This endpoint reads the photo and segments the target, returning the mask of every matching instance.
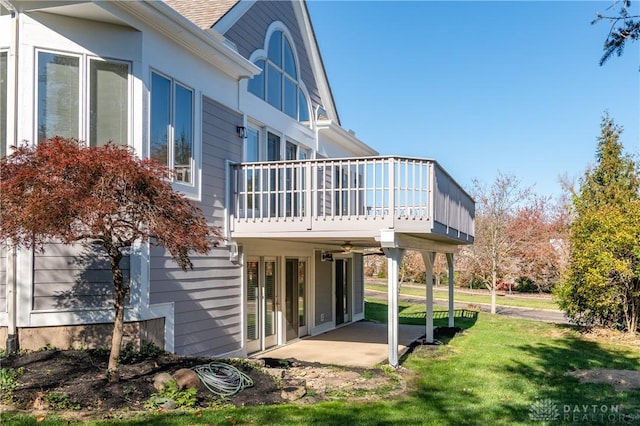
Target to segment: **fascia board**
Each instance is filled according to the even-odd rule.
[[[230,30],[241,17],[252,7],[256,0],[241,0],[236,4],[219,20],[213,24],[212,28],[217,31],[221,34],[223,34]]]
[[[212,30],[204,31],[162,1],[119,1],[110,2],[97,2],[103,9],[116,8],[129,13],[138,19],[156,30],[199,57],[236,79],[249,78],[260,73],[261,69],[243,57],[229,46],[222,35]]]
[[[354,147],[362,152],[362,156],[378,156],[380,153],[359,139],[352,133],[346,130],[337,124],[332,120],[318,120],[316,123],[318,129],[321,134],[325,135],[333,141],[348,149],[353,150]]]
[[[320,95],[325,104],[322,106],[332,119],[334,119],[339,125],[340,119],[335,102],[320,50],[311,19],[309,15],[308,9],[304,1],[294,1],[294,9],[299,19],[304,27],[302,28],[303,32],[308,37],[303,37],[306,49],[311,58],[315,78],[319,87]]]

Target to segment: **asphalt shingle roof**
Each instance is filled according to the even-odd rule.
[[[201,28],[206,29],[210,28],[228,12],[240,0],[164,0],[172,8]]]

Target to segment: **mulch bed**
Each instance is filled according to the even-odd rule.
[[[182,368],[189,368],[220,359],[185,357],[168,354],[161,354],[147,359],[136,359],[120,365],[120,380],[116,383],[110,383],[105,375],[108,361],[108,352],[96,350],[43,350],[0,359],[1,368],[12,369],[19,372],[17,379],[18,385],[13,393],[11,406],[23,410],[60,409],[108,411],[125,409],[142,410],[145,404],[156,390],[153,385],[154,378],[158,373],[165,372],[171,374]],[[273,404],[282,403],[281,391],[273,377],[241,360],[225,360],[253,379],[253,386],[245,389],[235,395],[224,398],[218,397],[202,386],[197,395],[197,407],[207,407],[219,400],[237,405]],[[48,401],[52,394],[57,397],[54,408]]]

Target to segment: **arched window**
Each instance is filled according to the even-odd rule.
[[[298,69],[293,49],[289,38],[281,30],[277,30],[272,33],[267,46],[266,57],[260,57],[253,62],[264,71],[255,77],[247,83],[249,91],[296,120],[303,122],[309,122],[309,104],[298,77]]]

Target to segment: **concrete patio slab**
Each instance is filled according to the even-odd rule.
[[[365,321],[360,321],[316,336],[304,338],[287,345],[255,355],[254,358],[270,358],[285,359],[294,358],[299,361],[312,362],[342,366],[369,368],[388,360],[387,331],[387,325]],[[425,326],[399,325],[398,349],[400,356],[406,351],[412,342],[425,335]]]

